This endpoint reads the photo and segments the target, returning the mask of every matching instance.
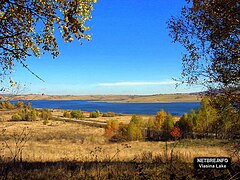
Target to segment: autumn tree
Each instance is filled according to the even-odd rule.
[[[133,115],[127,129],[127,138],[130,140],[141,140],[143,137],[142,133],[141,128],[143,125],[142,121],[143,121],[141,117],[134,115]]]
[[[165,111],[162,109],[161,111],[157,112],[155,119],[154,127],[157,129],[160,129],[162,125],[162,124],[165,119],[167,115]]]
[[[211,94],[215,95],[217,94],[227,98],[239,111],[240,107],[240,97],[239,93],[240,85],[240,65],[239,50],[240,42],[239,38],[240,30],[240,25],[239,20],[240,14],[239,7],[240,9],[240,4],[238,0],[186,0],[187,5],[182,8],[181,15],[178,17],[172,17],[168,22],[168,26],[170,31],[170,35],[173,39],[173,41],[182,44],[186,51],[182,58],[183,67],[181,81],[182,83],[195,84],[200,84],[206,86]]]
[[[30,71],[25,61],[28,57],[33,56],[38,57],[46,52],[50,52],[54,59],[59,54],[58,45],[54,32],[59,31],[62,37],[65,42],[70,42],[75,39],[80,40],[85,39],[90,40],[90,35],[86,32],[90,29],[85,23],[92,18],[91,13],[93,9],[93,4],[97,1],[95,0],[36,0],[2,0],[0,4],[0,54],[1,76],[2,77],[12,72],[17,62],[21,64]]]
[[[201,107],[198,109],[196,119],[196,126],[194,128],[195,131],[202,133],[209,134],[207,133],[212,132],[211,124],[218,120],[218,116],[217,111],[214,107],[211,106],[210,99],[206,97],[204,97],[201,102]]]
[[[170,133],[171,135],[175,140],[181,137],[181,131],[179,127],[175,126],[171,131]]]

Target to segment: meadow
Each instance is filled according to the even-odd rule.
[[[104,135],[105,127],[98,127],[94,125],[71,121],[65,121],[60,118],[55,118],[61,116],[64,111],[58,110],[52,110],[53,118],[49,120],[25,121],[10,121],[11,114],[17,110],[0,111],[2,119],[0,127],[2,133],[0,137],[1,151],[1,178],[14,179],[14,178],[31,179],[50,179],[54,178],[67,179],[127,179],[130,177],[132,179],[168,179],[172,177],[178,178],[195,179],[208,179],[212,177],[233,177],[239,168],[237,159],[233,159],[233,165],[231,170],[195,170],[193,167],[193,161],[194,157],[232,157],[232,143],[227,140],[215,139],[185,139],[165,142],[161,141],[144,141],[110,142]],[[85,112],[85,120],[96,122],[105,122],[110,119],[117,119],[123,123],[129,123],[131,115],[123,115],[112,117],[107,117],[89,118],[89,113]],[[150,116],[143,116],[143,120],[147,120]],[[180,117],[175,117],[176,120]]]

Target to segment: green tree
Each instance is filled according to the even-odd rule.
[[[174,126],[174,123],[172,115],[169,113],[168,113],[165,118],[162,124],[161,128],[163,132],[164,139],[169,139],[170,137],[170,133],[172,130]]]
[[[196,126],[194,128],[195,131],[205,133],[207,134],[212,131],[211,126],[212,123],[218,120],[217,110],[213,107],[212,107],[210,103],[210,99],[206,97],[204,97],[201,102],[201,107],[198,109],[196,119]]]
[[[193,124],[191,118],[191,116],[190,116],[185,113],[186,114],[183,114],[179,120],[180,121],[177,121],[175,125],[180,128],[181,132],[183,138],[185,138],[187,134],[192,133]]]
[[[143,124],[143,119],[139,116],[133,115],[131,119],[130,123],[133,123],[137,125],[135,126],[141,127]]]
[[[211,93],[215,96],[216,94],[228,97],[233,105],[240,109],[240,98],[239,94],[240,84],[240,69],[239,48],[240,44],[239,37],[240,32],[239,15],[239,0],[233,0],[229,1],[227,0],[187,0],[187,5],[182,8],[181,15],[180,17],[172,17],[167,24],[170,30],[170,34],[174,42],[178,42],[182,44],[186,50],[186,52],[183,56],[182,60],[183,64],[182,76],[181,81],[191,84],[201,84],[208,87]]]
[[[192,108],[188,114],[188,118],[190,122],[191,120],[192,126],[196,125],[196,113],[194,109],[193,110]]]
[[[32,56],[38,57],[43,53],[49,51],[54,58],[59,54],[57,42],[55,36],[55,31],[59,30],[65,42],[71,42],[74,38],[78,40],[86,39],[90,41],[90,35],[86,32],[90,29],[85,22],[92,18],[91,13],[93,9],[93,5],[97,0],[75,0],[71,1],[63,0],[36,0],[19,1],[17,0],[2,0],[0,7],[0,54],[1,74],[5,75],[12,71],[16,62],[22,63],[23,67],[28,68],[25,62],[26,58]]]
[[[143,138],[141,130],[137,125],[138,124],[136,124],[132,122],[130,122],[128,127],[127,130],[127,135],[128,139],[133,141],[134,140],[141,140]]]
[[[154,122],[153,118],[150,117],[148,120],[148,121],[145,126],[147,127],[145,128],[153,128],[154,126]]]

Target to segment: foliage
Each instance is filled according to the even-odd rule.
[[[17,114],[18,115],[21,117],[21,120],[26,121],[33,121],[37,120],[37,113],[35,109],[29,109],[26,107],[21,109],[20,109]]]
[[[113,112],[106,112],[108,113],[103,113],[102,117],[115,117],[117,115]]]
[[[72,118],[74,118],[79,119],[84,117],[83,112],[79,110],[72,110],[74,111],[70,111],[72,112],[70,113]]]
[[[9,102],[11,101],[6,101],[5,104],[6,109],[13,109],[14,107],[14,105]]]
[[[182,135],[183,138],[187,137],[185,136],[188,135],[190,133],[192,133],[193,124],[191,120],[192,119],[188,117],[190,116],[186,114],[183,114],[180,119],[181,120],[177,121],[175,125],[180,128]]]
[[[174,42],[178,42],[182,44],[188,52],[183,55],[182,61],[183,65],[182,76],[181,81],[191,84],[200,84],[208,87],[211,92],[215,95],[217,94],[229,98],[232,104],[237,104],[237,107],[240,108],[240,99],[239,95],[240,81],[239,39],[240,30],[239,25],[239,0],[233,0],[229,1],[225,0],[220,0],[216,1],[212,0],[187,0],[188,4],[182,8],[181,15],[180,17],[172,17],[167,24],[170,30],[170,34]]]
[[[86,33],[90,28],[86,25],[86,21],[92,18],[91,13],[93,9],[93,5],[97,0],[88,0],[80,1],[82,0],[68,1],[64,0],[36,1],[32,0],[26,1],[2,0],[0,7],[0,54],[1,74],[4,75],[13,71],[16,62],[21,63],[24,67],[28,69],[27,65],[25,63],[26,58],[32,56],[39,57],[43,53],[49,51],[54,58],[59,54],[57,40],[56,42],[55,33],[56,29],[60,30],[61,35],[65,42],[71,42],[74,38],[78,40],[85,39],[90,40],[90,35]]]
[[[22,119],[22,117],[17,113],[15,114],[11,117],[12,122],[13,121],[21,121]]]
[[[70,111],[65,110],[63,113],[63,117],[70,118],[71,118],[71,114]]]
[[[172,115],[169,113],[168,113],[163,122],[161,128],[163,132],[164,139],[169,139],[170,137],[170,133],[174,126],[174,123]]]
[[[140,127],[141,126],[143,125],[143,121],[142,117],[134,115],[131,117],[131,119],[130,123],[133,123]]]
[[[108,120],[107,122],[107,126],[105,127],[110,128],[111,128],[116,131],[119,129],[119,121],[117,120],[111,119],[113,120]]]
[[[154,126],[154,122],[153,118],[150,117],[148,120],[149,121],[145,124],[146,128],[153,128]]]
[[[170,133],[173,138],[176,139],[180,138],[181,136],[181,131],[179,127],[175,126],[171,131],[171,133]]]
[[[198,132],[205,133],[207,134],[212,130],[210,125],[217,120],[217,110],[213,107],[212,107],[210,103],[210,99],[206,97],[204,97],[201,102],[201,107],[198,109],[196,119],[196,126],[194,128],[195,131]]]
[[[157,112],[155,121],[155,125],[154,125],[156,129],[160,129],[162,125],[162,124],[164,121],[167,115],[165,111],[162,109],[161,111]]]
[[[143,138],[142,133],[140,127],[136,126],[138,125],[136,124],[132,122],[132,123],[130,122],[129,126],[128,124],[127,133],[127,138],[130,140],[141,140]]]
[[[109,138],[113,136],[114,135],[118,134],[120,132],[118,131],[120,126],[119,123],[119,121],[117,120],[111,119],[113,120],[108,120],[107,123],[107,127],[106,125],[104,136],[107,138]]]
[[[96,110],[95,112],[91,112],[89,116],[91,118],[96,118],[100,116],[101,115],[100,111]]]
[[[16,104],[16,107],[19,108],[23,108],[24,106],[24,102],[20,101],[19,100]]]
[[[40,112],[40,116],[39,114],[40,118],[42,118],[44,120],[48,120],[52,118],[52,114],[50,110],[46,109],[44,109]]]
[[[2,101],[1,103],[0,101],[0,109],[5,109],[6,108],[5,104],[6,103]]]

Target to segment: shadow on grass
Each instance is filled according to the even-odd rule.
[[[240,172],[240,166],[239,162],[233,163],[230,169],[219,170],[215,169],[207,169],[203,170],[195,169],[194,168],[192,163],[187,163],[179,161],[180,160],[174,161],[163,162],[156,159],[149,162],[141,162],[131,161],[127,162],[121,161],[115,161],[111,162],[107,161],[97,162],[99,161],[91,162],[79,162],[69,161],[47,162],[4,162],[0,163],[0,175],[1,179],[209,179],[237,179],[239,176],[238,172]]]

